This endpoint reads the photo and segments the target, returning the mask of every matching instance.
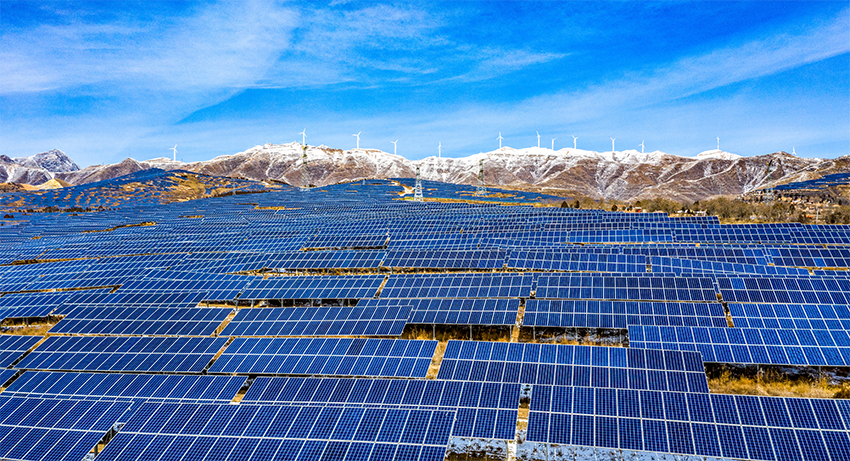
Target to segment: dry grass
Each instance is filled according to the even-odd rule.
[[[850,386],[832,383],[826,376],[817,377],[803,376],[789,376],[770,369],[754,374],[734,374],[727,370],[723,370],[719,375],[708,378],[708,385],[711,392],[721,394],[752,395],[788,397],[817,398],[845,398],[850,397]]]
[[[57,322],[48,323],[36,323],[27,325],[23,324],[19,325],[5,326],[0,330],[0,334],[11,335],[22,335],[45,336],[48,332]]]
[[[447,341],[440,341],[437,345],[433,359],[426,375],[426,379],[436,379],[445,351],[447,345]]]

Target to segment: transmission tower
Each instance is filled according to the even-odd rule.
[[[307,148],[306,144],[302,144],[302,154],[301,177],[301,190],[309,190],[310,186],[309,178],[309,174],[307,166],[307,153],[306,155]]]
[[[478,184],[475,196],[482,196],[487,194],[484,176],[483,159],[480,159],[479,162]]]
[[[422,186],[421,182],[420,169],[419,165],[416,165],[416,178],[414,190],[414,200],[419,202],[423,201]]]
[[[774,200],[774,192],[773,187],[769,187],[765,192],[763,196],[763,201],[767,203],[772,203]],[[770,160],[767,166],[766,178],[768,181],[770,180],[769,175],[770,177],[771,167],[773,160]]]

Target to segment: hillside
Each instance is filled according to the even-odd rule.
[[[319,186],[368,178],[413,177],[418,164],[423,179],[463,184],[477,184],[479,159],[484,161],[485,180],[488,185],[582,196],[598,199],[634,200],[661,196],[680,201],[692,201],[720,195],[735,196],[765,187],[791,182],[815,179],[827,174],[850,172],[850,155],[834,159],[816,159],[802,158],[783,152],[751,157],[743,157],[723,151],[706,151],[694,157],[681,157],[658,151],[642,153],[635,150],[600,152],[572,149],[553,150],[542,148],[513,149],[509,147],[459,158],[430,157],[415,161],[374,149],[339,150],[324,146],[308,146],[307,157],[310,183]],[[32,183],[40,183],[51,179],[47,175],[78,185],[112,178],[152,168],[168,170],[179,169],[205,174],[261,181],[274,180],[297,186],[301,185],[301,147],[299,143],[261,145],[232,155],[221,156],[205,161],[186,163],[163,158],[140,161],[129,158],[117,164],[91,166],[81,170],[52,173],[45,170],[16,173],[15,182],[29,183],[28,178],[40,171]],[[768,175],[768,162],[772,166]]]

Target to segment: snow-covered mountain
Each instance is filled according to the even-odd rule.
[[[14,158],[13,161],[17,164],[31,168],[41,168],[53,173],[70,172],[80,170],[70,157],[60,150],[55,149],[45,152],[39,153],[29,157],[24,157]]]
[[[537,190],[568,195],[580,194],[594,198],[630,200],[660,196],[678,200],[697,200],[718,195],[736,195],[775,184],[816,178],[826,174],[850,171],[850,156],[833,159],[816,159],[800,158],[784,152],[752,157],[742,157],[732,153],[715,150],[703,152],[693,157],[681,157],[658,151],[644,153],[634,150],[599,152],[568,148],[555,151],[543,148],[514,149],[509,147],[459,158],[430,157],[416,161],[374,149],[339,150],[324,146],[308,146],[306,153],[311,184],[324,185],[370,178],[413,177],[418,164],[423,179],[477,185],[479,160],[483,160],[487,185]],[[149,168],[181,169],[208,174],[238,177],[255,180],[273,180],[295,185],[301,185],[302,148],[299,143],[259,145],[236,154],[220,156],[207,161],[186,163],[163,158],[140,161],[129,158],[118,164],[91,166],[78,171],[56,173],[55,177],[73,184],[81,184],[110,178]]]

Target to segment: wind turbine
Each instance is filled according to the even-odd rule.
[[[394,144],[394,155],[397,155],[397,146],[398,138],[396,141],[392,141],[390,142]]]
[[[499,134],[498,138],[496,138],[499,142],[499,148],[501,151],[502,147],[502,142],[504,138],[501,136],[501,132],[499,132]]]
[[[641,148],[641,153],[644,153],[644,147],[645,149],[644,140],[642,140],[642,141],[639,145]]]
[[[176,161],[176,157],[177,151],[176,147],[177,145],[173,146],[175,147],[168,149],[173,151],[173,161]]]
[[[537,133],[537,147],[540,148],[540,136],[539,131],[535,132]]]
[[[796,156],[795,147],[792,146],[792,155]]]
[[[438,158],[441,158],[441,142],[439,142],[438,147]]]
[[[717,150],[720,151],[720,139],[719,137],[715,138],[717,139]]]
[[[612,142],[612,153],[615,152],[615,139],[617,138],[610,138]]]
[[[577,137],[573,135],[570,135],[573,137],[574,141],[574,149],[577,149]]]
[[[554,152],[554,143],[555,139],[558,139],[556,138],[552,138],[552,146],[551,148]]]
[[[360,138],[360,134],[363,132],[361,131],[356,134],[352,134],[352,136],[355,136],[357,141],[356,142],[356,148],[359,149]]]

